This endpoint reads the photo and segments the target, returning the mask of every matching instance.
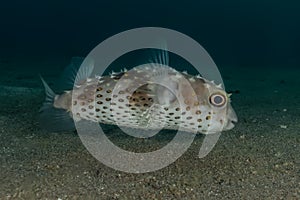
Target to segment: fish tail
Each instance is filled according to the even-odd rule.
[[[39,123],[42,128],[48,131],[55,132],[67,131],[75,129],[74,122],[72,118],[68,112],[64,109],[56,108],[54,106],[54,102],[57,95],[53,91],[42,77],[40,75],[40,78],[42,82],[45,89],[45,93],[46,95],[45,100],[42,106],[39,111]]]

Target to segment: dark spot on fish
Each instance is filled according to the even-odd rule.
[[[202,119],[197,119],[198,122],[202,122]]]
[[[88,114],[93,115],[95,114],[91,112]]]
[[[101,101],[97,101],[97,105],[98,103],[100,105],[104,103]]]
[[[195,123],[190,123],[190,125],[195,125]]]
[[[85,108],[81,108],[81,111],[84,112],[87,110]]]
[[[167,111],[168,111],[168,108],[165,107],[164,110]]]
[[[98,86],[97,91],[102,91],[104,89],[100,87],[99,88]]]
[[[117,98],[119,96],[115,94],[114,93],[113,98]]]
[[[144,107],[149,107],[149,104],[144,104]]]
[[[95,109],[96,112],[100,112],[100,109],[98,108]]]
[[[99,98],[103,97],[103,95],[101,94],[97,94],[96,97]]]
[[[91,105],[88,106],[89,109],[93,109],[95,107]]]
[[[77,101],[73,101],[73,104],[74,106],[77,105]]]
[[[180,111],[180,108],[178,107],[174,110],[179,111]]]
[[[106,101],[111,101],[111,98],[106,98]]]
[[[190,107],[188,105],[186,108],[186,111],[189,111],[190,109]]]
[[[192,119],[192,118],[193,117],[189,116],[185,119],[189,120]]]
[[[199,125],[198,128],[202,128],[202,125]]]
[[[124,109],[125,108],[121,106],[117,107],[120,109]]]
[[[176,116],[175,119],[180,119],[180,117],[178,116]]]
[[[103,106],[103,109],[107,109],[108,107],[107,106]]]
[[[196,112],[197,115],[201,114],[201,112],[202,111],[198,110]]]
[[[211,116],[206,116],[206,120],[210,120],[211,118]]]
[[[86,100],[86,96],[84,95],[80,95],[79,98],[80,99],[84,100],[85,98]]]
[[[169,113],[169,115],[174,115],[174,113]]]

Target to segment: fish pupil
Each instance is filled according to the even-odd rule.
[[[223,100],[223,98],[219,96],[216,96],[214,99],[215,104],[222,104]]]

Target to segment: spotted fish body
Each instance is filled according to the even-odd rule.
[[[169,67],[161,65],[152,65],[146,64],[127,71],[112,74],[108,76],[96,77],[78,81],[72,90],[59,95],[55,95],[53,103],[53,108],[65,110],[75,121],[88,120],[101,123],[141,129],[177,129],[180,127],[182,130],[190,132],[208,134],[219,132],[233,128],[237,118],[230,104],[229,95],[223,90],[221,86],[207,80],[200,76],[193,76],[186,73],[181,73]]]

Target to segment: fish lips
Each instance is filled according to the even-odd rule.
[[[235,127],[235,123],[239,122],[238,121],[237,115],[236,114],[234,110],[230,104],[229,105],[227,115],[227,123],[224,128],[223,130],[230,130]]]

